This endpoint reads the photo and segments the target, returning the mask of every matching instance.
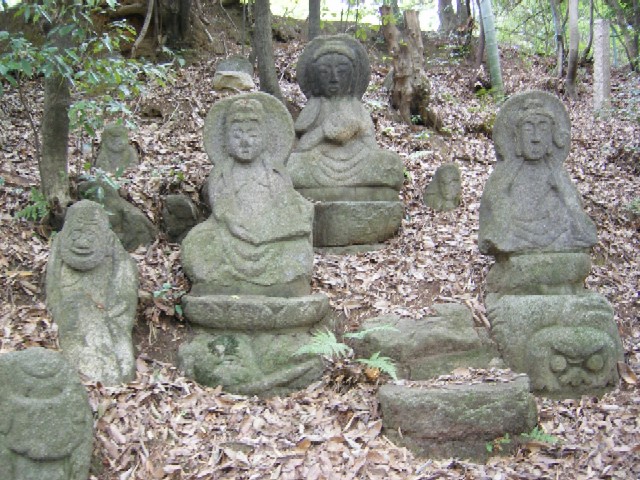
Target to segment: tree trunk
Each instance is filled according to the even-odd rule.
[[[640,26],[640,5],[638,0],[633,0],[632,4],[630,9],[624,10],[619,0],[606,0],[605,3],[614,10],[616,19],[615,22],[618,27],[615,31],[619,31],[622,35],[624,48],[632,70],[637,72],[640,67],[639,50]]]
[[[314,38],[320,34],[321,14],[321,0],[309,0],[308,34],[308,40],[310,41]]]
[[[499,51],[497,42],[493,14],[490,0],[481,0],[480,4],[481,8],[481,16],[484,30],[485,42],[485,46],[487,53],[487,60],[490,74],[492,90],[492,94],[500,99],[504,94],[504,90],[501,71]]]
[[[464,26],[468,21],[470,15],[469,6],[469,0],[463,1],[465,0],[456,0],[456,9],[457,23],[459,27]]]
[[[579,52],[578,53],[579,43],[578,14],[578,0],[569,0],[569,49],[567,69],[566,80],[566,92],[569,98],[576,98],[576,82],[578,62]]]
[[[440,23],[439,27],[439,31],[446,34],[451,33],[455,29],[456,25],[456,15],[453,8],[451,0],[438,0],[438,15]]]
[[[564,54],[565,49],[564,46],[564,29],[558,12],[557,3],[558,0],[550,0],[550,3],[554,27],[556,47],[556,74],[558,78],[563,78]]]
[[[394,22],[391,6],[383,5],[379,8],[383,21],[382,31],[393,59],[393,83],[390,96],[390,105],[397,111],[404,122],[411,125],[413,119],[419,119],[424,125],[437,127],[436,117],[429,108],[430,90],[430,85],[425,72],[424,57],[424,49],[417,11],[407,10],[404,13],[405,32],[404,39]]]
[[[594,0],[590,0],[589,35],[588,39],[587,44],[582,54],[581,61],[585,62],[588,60],[591,50],[593,42],[594,32]]]
[[[255,16],[254,41],[253,47],[257,56],[258,66],[258,71],[260,82],[260,90],[273,95],[284,103],[284,99],[279,85],[275,67],[275,61],[273,51],[270,4],[269,0],[255,0],[254,12]]]

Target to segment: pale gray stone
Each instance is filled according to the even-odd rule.
[[[125,249],[133,252],[137,247],[151,244],[157,236],[157,229],[142,211],[121,197],[117,190],[103,182],[93,181],[78,183],[78,190],[81,197],[102,204],[107,214],[111,228],[118,238]]]
[[[476,368],[487,368],[499,355],[495,345],[488,339],[486,329],[475,327],[470,309],[464,306],[453,304],[433,305],[438,315],[418,319],[402,318],[391,315],[373,318],[364,321],[360,330],[365,330],[385,326],[392,329],[371,330],[355,348],[358,357],[368,358],[377,352],[392,359],[397,369],[398,377],[410,380],[424,380],[448,373],[457,368],[471,367]]]
[[[460,205],[461,199],[461,176],[459,167],[456,164],[450,163],[441,166],[437,169],[432,180],[425,190],[423,197],[424,203],[429,207],[437,211],[451,211]]]
[[[250,76],[252,76],[254,70],[253,65],[250,60],[244,57],[237,55],[229,57],[219,61],[216,67],[216,72],[241,72],[245,73]]]
[[[508,434],[513,438],[519,434],[530,432],[537,423],[537,411],[534,398],[529,392],[529,383],[525,375],[506,382],[432,386],[418,384],[410,386],[387,384],[381,386],[378,393],[383,421],[383,433],[398,445],[405,446],[419,456],[431,458],[455,458],[482,460],[487,457],[486,443]]]
[[[22,351],[0,354],[0,464],[0,478],[10,480],[84,480],[88,479],[93,445],[93,417],[86,392],[77,374],[59,353],[41,348],[31,348]]]
[[[96,167],[111,173],[115,173],[119,170],[124,170],[139,163],[137,152],[134,147],[129,144],[128,130],[123,125],[117,124],[110,124],[105,126],[102,135],[101,147],[96,162]]]
[[[62,231],[55,237],[47,266],[46,283],[47,305],[58,327],[59,341],[63,354],[76,369],[92,381],[99,381],[106,385],[115,385],[132,380],[135,375],[135,361],[131,333],[135,319],[138,290],[138,276],[137,267],[109,226],[106,212],[102,206],[89,200],[84,200],[69,207]]]
[[[618,382],[617,362],[623,360],[623,350],[611,306],[602,295],[593,293],[577,295],[507,295],[488,305],[488,313],[492,328],[492,334],[499,346],[505,362],[511,369],[529,374],[533,391],[544,395],[567,398],[601,394],[607,389],[614,388]]]
[[[497,162],[483,192],[480,209],[479,249],[482,253],[496,255],[507,253],[581,251],[594,245],[597,240],[595,225],[583,210],[580,195],[562,165],[568,154],[570,146],[570,120],[564,105],[553,95],[539,90],[513,95],[501,108],[496,118],[493,133]]]
[[[593,84],[593,104],[594,112],[601,114],[606,114],[607,110],[611,108],[611,76],[610,53],[610,32],[609,21],[604,19],[596,19],[594,22],[594,43],[593,41],[594,55]]]
[[[213,78],[213,88],[217,90],[225,90],[248,91],[256,87],[252,77],[248,74],[244,72],[226,71],[216,71]]]
[[[295,130],[299,139],[287,163],[294,186],[309,199],[320,202],[333,201],[356,201],[366,203],[380,200],[381,194],[384,199],[400,203],[397,195],[403,183],[403,166],[401,158],[395,153],[380,149],[376,143],[374,127],[369,114],[362,103],[361,98],[369,82],[370,68],[366,50],[354,39],[348,35],[319,36],[307,45],[298,62],[297,78],[301,88],[309,100],[296,121]],[[342,245],[371,243],[369,239],[346,239]],[[344,227],[345,217],[333,220],[334,225],[327,228],[335,230]],[[322,243],[325,236],[317,231],[316,246],[336,246]],[[394,209],[393,223],[400,223],[403,214],[397,215],[398,209]],[[364,223],[362,219],[346,219],[348,229],[350,221]],[[394,231],[384,233],[382,240],[390,238]],[[396,196],[389,199],[389,191]]]

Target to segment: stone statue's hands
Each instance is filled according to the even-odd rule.
[[[296,148],[298,150],[305,151],[310,150],[314,148],[324,140],[324,134],[321,128],[315,128],[305,133],[301,138]]]
[[[326,121],[324,127],[324,134],[329,140],[335,143],[343,144],[349,141],[358,135],[361,130],[360,122],[358,122],[346,117],[337,115]]]
[[[250,233],[248,229],[243,226],[233,222],[228,222],[228,227],[231,234],[237,238],[253,245],[259,245],[261,242]]]

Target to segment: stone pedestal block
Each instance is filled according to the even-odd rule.
[[[481,460],[487,457],[487,443],[508,434],[512,437],[522,433],[530,432],[537,423],[537,413],[534,398],[529,392],[529,383],[525,375],[503,382],[434,386],[417,384],[407,385],[388,384],[381,386],[378,394],[383,420],[383,433],[396,443],[407,447],[417,455],[432,458],[445,458],[454,457]]]

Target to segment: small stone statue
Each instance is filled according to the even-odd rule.
[[[346,35],[316,37],[305,49],[298,62],[298,81],[302,90],[309,100],[295,122],[295,129],[299,140],[287,162],[287,167],[296,189],[306,197],[322,204],[316,208],[316,223],[314,227],[314,240],[317,246],[336,246],[356,244],[373,244],[391,237],[400,225],[402,217],[402,206],[398,200],[398,194],[403,182],[403,164],[398,154],[380,149],[376,143],[373,123],[361,100],[369,82],[370,68],[366,51],[356,40]]]
[[[207,118],[205,129],[205,147],[215,166],[209,178],[207,189],[212,210],[210,218],[192,229],[182,242],[182,258],[185,271],[193,283],[192,294],[259,294],[273,296],[307,295],[310,290],[310,277],[313,258],[311,243],[312,205],[295,191],[282,162],[289,152],[293,138],[291,119],[287,111],[272,97],[265,94],[248,94],[240,97],[232,97],[215,103]]]
[[[103,129],[101,146],[95,166],[111,173],[116,173],[119,168],[123,170],[139,163],[137,152],[134,147],[129,144],[128,131],[123,125],[115,124],[109,124]]]
[[[93,445],[93,418],[87,395],[75,371],[67,363],[59,353],[41,348],[30,348],[22,351],[7,353],[0,356],[0,463],[0,478],[10,480],[42,479],[51,480],[84,480],[88,479]]]
[[[449,211],[454,209],[459,206],[461,199],[461,177],[459,168],[456,164],[450,163],[441,166],[437,169],[431,182],[424,191],[424,201],[427,206],[437,211]]]
[[[597,241],[595,226],[583,210],[579,194],[562,165],[568,155],[570,144],[570,120],[564,105],[553,95],[538,90],[512,96],[501,108],[495,122],[493,135],[498,162],[485,187],[480,208],[479,248],[482,253],[491,254],[531,251],[556,252],[591,248]]]
[[[135,373],[135,364],[131,333],[135,319],[138,290],[138,275],[136,265],[122,246],[110,227],[106,212],[100,204],[84,199],[69,208],[62,231],[55,237],[47,267],[46,284],[47,305],[59,327],[59,341],[65,357],[84,375],[93,381],[99,381],[106,385],[113,385],[133,380]]]

